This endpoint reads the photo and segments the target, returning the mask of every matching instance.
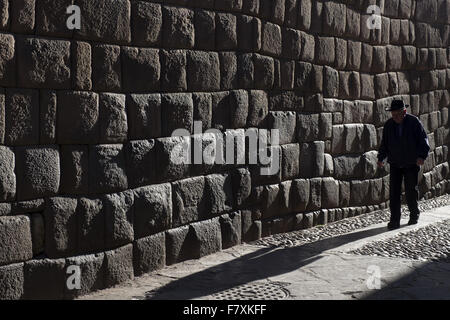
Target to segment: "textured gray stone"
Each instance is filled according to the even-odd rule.
[[[10,148],[4,146],[0,146],[0,201],[9,201],[14,199],[16,194],[16,186],[15,163],[15,156],[13,152]]]
[[[20,176],[17,176],[17,200],[26,200],[56,195],[59,190],[60,180],[60,165],[59,150],[57,146],[38,146],[36,147],[18,147],[16,150],[16,166],[18,172],[21,172]]]
[[[160,86],[161,70],[159,54],[159,50],[148,48],[142,48],[122,47],[121,52],[122,74],[122,86],[125,91],[134,92],[147,92],[157,90]],[[145,78],[145,82],[141,80]]]
[[[166,256],[165,233],[159,233],[145,238],[140,239],[135,241],[133,245],[133,255],[134,275],[138,276],[164,267],[166,263]]]
[[[124,192],[106,195],[102,198],[105,217],[106,222],[105,227],[105,244],[107,248],[114,248],[132,242],[134,239],[134,231],[133,227],[134,219],[134,192],[129,190]]]
[[[227,174],[213,174],[205,177],[205,183],[208,211],[210,211],[211,215],[216,215],[231,210],[233,206],[233,197],[231,176]]]
[[[7,0],[1,0],[0,3],[0,29],[3,30],[7,29],[9,26],[9,1]]]
[[[103,204],[102,199],[82,197],[78,201],[77,209],[78,229],[78,253],[95,253],[101,251],[105,248],[105,212],[103,209]]]
[[[172,183],[173,197],[173,226],[176,227],[181,226],[200,219],[207,216],[206,207],[206,200],[204,195],[205,189],[205,180],[203,176],[181,180]]]
[[[92,53],[91,46],[89,43],[77,41],[72,43],[71,46],[72,73],[72,85],[74,89],[81,90],[92,90]]]
[[[294,212],[303,212],[307,209],[309,201],[310,195],[310,181],[306,179],[297,179],[292,181],[290,192],[291,208]]]
[[[48,257],[55,258],[74,255],[77,245],[77,199],[66,197],[54,197],[48,199],[44,212],[45,226],[45,252]]]
[[[26,262],[24,266],[24,294],[23,298],[27,300],[49,300],[62,299],[64,295],[64,291],[66,286],[66,279],[65,268],[66,264],[65,259],[49,259],[45,259],[31,260]]]
[[[134,214],[134,234],[136,239],[142,238],[171,228],[173,211],[172,206],[172,190],[170,184],[166,183],[167,184],[153,185],[139,188],[134,190]]]
[[[135,140],[133,141],[129,141],[125,147],[126,163],[126,169],[129,185],[132,188],[150,184],[151,182],[155,180],[155,171],[156,161],[155,140]]]
[[[275,63],[273,58],[257,54],[253,54],[254,76],[254,87],[257,89],[272,89],[275,83],[276,72],[275,67]]]
[[[105,286],[107,288],[134,278],[133,257],[133,245],[129,244],[114,250],[109,251],[105,252]]]
[[[324,169],[324,149],[325,145],[323,141],[318,141],[310,143],[304,143],[301,145],[300,156],[300,177],[306,178],[307,177],[322,176]]]
[[[269,22],[265,22],[262,26],[262,45],[261,52],[273,56],[280,56],[282,52],[282,34],[280,26]]]
[[[92,46],[92,61],[103,61],[103,63],[96,63],[92,65],[92,75],[93,89],[97,91],[115,92],[120,90],[122,86],[122,70],[120,55],[121,50],[119,46],[106,45],[100,44],[96,44]]]
[[[127,96],[126,106],[128,115],[129,129],[129,138],[134,140],[141,139],[159,137],[161,134],[161,96],[158,94],[132,94]]]
[[[88,171],[89,165],[88,146],[76,145],[78,146],[68,145],[63,145],[60,150],[61,168],[60,191],[65,194],[84,194],[88,193]]]
[[[65,298],[72,298],[83,295],[96,290],[103,289],[104,287],[105,268],[104,261],[104,253],[98,253],[100,254],[85,255],[81,256],[73,257],[66,259],[66,273],[68,278],[74,273],[70,273],[68,269],[71,266],[79,266],[81,275],[80,284],[80,289],[75,289],[69,290],[66,286],[65,294]]]
[[[20,263],[18,264],[12,264],[5,266],[0,266],[0,300],[18,300],[23,297],[24,289],[24,275],[23,270],[24,264]]]
[[[322,195],[321,203],[321,207],[324,208],[334,208],[339,207],[339,182],[336,180],[330,177],[326,177],[322,179],[322,184],[321,197]]]
[[[240,207],[245,206],[251,195],[252,188],[251,175],[248,169],[243,168],[239,168],[232,172],[233,192],[233,199],[234,197],[236,207]]]
[[[216,45],[217,49],[222,50],[231,50],[236,48],[238,39],[237,34],[237,20],[235,15],[227,13],[216,13]]]
[[[273,129],[279,130],[279,144],[281,145],[293,142],[295,141],[296,123],[296,112],[272,111],[268,113],[267,122],[268,128]]]
[[[316,43],[315,54],[316,52],[316,58],[315,58],[317,63],[327,65],[333,65],[335,61],[335,42],[334,38],[330,37],[318,37],[318,41]]]
[[[191,133],[193,129],[193,105],[192,94],[178,93],[176,94],[166,94],[162,95],[161,99],[162,124],[162,132],[163,136],[172,136],[173,132],[178,129],[184,129]]]
[[[313,178],[309,180],[310,182],[310,196],[307,208],[308,212],[309,211],[319,210],[321,207],[321,198],[322,182],[322,178]]]
[[[93,2],[88,0],[77,0],[76,4],[80,6],[83,17],[81,25],[81,30],[75,32],[75,36],[86,39],[112,42],[117,43],[129,43],[131,40],[131,3],[127,0],[102,0]]]
[[[249,99],[247,91],[243,90],[234,90],[230,92],[229,100],[230,106],[230,128],[241,128],[246,126],[248,115],[249,103]]]
[[[264,126],[264,122],[268,113],[268,98],[266,92],[259,90],[251,90],[249,93],[249,113],[247,123],[248,126],[260,127]]]
[[[287,144],[282,146],[281,145],[282,155],[282,180],[290,180],[299,176],[299,171],[300,149],[299,144]]]
[[[67,8],[74,2],[71,0],[56,1],[46,0],[38,0],[35,7],[36,13],[35,20],[36,18],[36,33],[41,35],[45,35],[61,37],[65,37],[67,38],[72,36],[72,31],[67,28],[66,23],[67,17],[66,12]]]
[[[24,261],[31,259],[33,255],[32,246],[32,241],[30,229],[30,219],[26,216],[8,216],[4,217],[0,217],[0,265],[4,265]]]
[[[10,13],[11,18],[10,25],[11,31],[19,33],[29,33],[33,31],[35,27],[35,0],[18,0],[10,3]]]
[[[5,138],[4,140],[7,145],[29,145],[38,144],[39,138],[39,93],[37,90],[25,89],[7,89],[6,92],[5,115]]]
[[[43,253],[45,249],[45,224],[43,215],[39,213],[35,213],[30,215],[30,220],[31,226],[30,226],[33,251],[33,256],[36,256]]]
[[[162,14],[163,12],[163,45],[170,48],[193,48],[195,43],[194,20],[194,11],[184,8],[163,6]]]
[[[189,226],[185,226],[177,228],[166,231],[166,264],[169,265],[179,262],[194,258],[194,246],[196,245],[193,240],[192,233]]]
[[[325,2],[323,8],[323,17],[322,15],[323,23],[323,31],[327,34],[338,36],[344,35],[346,28],[346,5],[341,3],[329,2]]]
[[[187,89],[187,83],[186,66],[187,68],[186,51],[184,50],[160,50],[161,64],[161,88],[166,91],[183,91]]]
[[[56,122],[57,100],[57,95],[55,91],[41,90],[40,95],[40,140],[39,138],[40,144],[56,144]]]
[[[131,13],[132,17],[132,33],[133,43],[144,46],[157,45],[161,43],[162,33],[162,24],[163,22],[161,5],[144,1],[134,1],[132,4],[132,9]]]
[[[320,120],[319,114],[297,114],[297,140],[303,142],[307,142],[314,141],[319,139],[319,132],[320,128],[319,123],[319,118]]]
[[[14,86],[15,82],[15,66],[16,62],[15,55],[15,39],[12,35],[4,34],[0,34],[0,86]]]
[[[178,180],[188,176],[190,169],[189,165],[191,157],[190,155],[191,141],[189,137],[171,137],[169,138],[165,138],[157,139],[155,148],[156,154],[156,163],[158,163],[160,169],[157,173],[157,181],[165,181]]]
[[[221,250],[222,248],[221,226],[218,218],[212,219],[194,223],[191,225],[193,237],[196,244],[193,254],[194,258],[200,258],[204,256],[208,255]]]
[[[242,238],[241,234],[242,230],[242,220],[240,212],[234,212],[229,214],[221,216],[219,221],[220,221],[221,228],[222,248],[224,249],[232,247],[241,244],[241,240]]]
[[[105,145],[91,145],[89,151],[89,189],[90,193],[104,193],[120,191],[127,189],[128,185],[128,181],[126,173],[125,157],[123,147],[123,145],[103,144]]]
[[[125,95],[103,93],[99,95],[99,109],[100,131],[100,143],[116,143],[123,142],[127,139],[128,131],[127,114],[125,108]]]

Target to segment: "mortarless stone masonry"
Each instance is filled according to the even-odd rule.
[[[231,246],[268,235],[335,221],[344,216],[331,214],[335,208],[357,207],[357,213],[387,207],[389,194],[389,170],[376,167],[376,152],[388,113],[383,111],[393,98],[401,98],[411,105],[409,112],[421,118],[433,147],[420,176],[420,196],[427,199],[450,191],[448,162],[450,89],[450,0],[368,1],[277,0],[174,0],[168,1],[108,0],[0,0],[0,299],[43,298],[71,298],[121,282],[172,263],[200,257]],[[281,145],[270,148],[279,154],[280,173],[270,176],[261,176],[257,165],[178,165],[168,161],[175,144],[203,139],[199,134],[186,138],[170,138],[173,129],[183,128],[193,133],[194,121],[200,121],[203,131],[214,128],[236,133],[240,130],[280,129]],[[384,5],[381,31],[367,28],[367,6],[375,3]],[[79,5],[82,17],[81,30],[67,30],[65,9],[71,4]],[[66,288],[67,267],[78,264],[83,272],[80,291]]]

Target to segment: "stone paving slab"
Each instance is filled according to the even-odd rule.
[[[244,244],[195,260],[186,261],[140,277],[119,286],[97,292],[82,297],[79,299],[118,299],[122,300],[137,299],[203,299],[207,300],[222,299],[240,299],[244,300],[261,299],[273,300],[284,299],[450,299],[450,263],[412,260],[412,259],[356,255],[347,253],[369,243],[390,238],[396,235],[427,226],[427,225],[450,219],[450,205],[423,212],[419,224],[412,226],[405,226],[407,219],[399,230],[387,231],[385,223],[375,225],[346,234],[294,247],[272,247]],[[378,283],[367,281],[376,278],[372,272],[375,268],[379,273],[380,285],[379,290],[372,287]]]

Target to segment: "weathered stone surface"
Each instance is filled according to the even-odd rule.
[[[65,259],[49,259],[30,260],[24,264],[24,294],[23,298],[27,300],[33,299],[34,300],[49,300],[62,299],[63,297],[66,286],[66,281],[65,268],[66,264]]]
[[[324,208],[332,208],[339,207],[339,182],[331,177],[327,177],[322,179],[322,184],[321,197],[322,195],[321,203],[321,207]]]
[[[310,196],[307,208],[308,212],[309,211],[319,210],[321,207],[321,198],[322,182],[322,178],[313,178],[309,180],[310,182]]]
[[[192,234],[189,226],[184,226],[166,231],[166,264],[169,265],[186,260],[194,258],[194,255],[193,255],[195,243],[192,239]]]
[[[24,289],[24,283],[23,262],[18,264],[12,264],[5,266],[0,266],[0,300],[18,300],[22,298]]]
[[[170,184],[166,183],[167,184],[153,185],[139,188],[134,190],[134,230],[135,238],[142,238],[171,228],[172,224],[172,190]]]
[[[145,238],[140,239],[135,241],[133,245],[133,255],[134,275],[138,276],[164,267],[166,263],[166,256],[165,233],[159,233]]]
[[[30,229],[30,219],[26,216],[7,216],[5,217],[0,217],[0,265],[4,265],[24,261],[31,259],[33,255],[31,234]]]
[[[193,48],[195,43],[194,20],[194,13],[191,9],[184,8],[164,6],[162,11],[163,15],[163,45],[170,48]]]
[[[132,188],[150,184],[155,178],[155,170],[156,162],[155,140],[135,140],[129,142],[125,147],[126,163],[127,169],[126,169],[129,185]]]
[[[54,197],[48,199],[44,212],[45,226],[45,252],[48,257],[55,258],[74,255],[77,245],[77,199],[68,197]]]
[[[161,5],[144,1],[134,1],[132,4],[132,9],[131,14],[133,23],[132,24],[132,31],[133,43],[144,46],[157,45],[161,43],[162,33],[162,26],[163,22]]]
[[[303,142],[310,142],[318,140],[320,128],[319,123],[319,114],[297,114],[297,140]]]
[[[335,41],[335,64],[336,68],[341,69],[345,69],[345,68],[347,64],[347,49],[348,43],[347,45],[347,40],[338,38],[336,38]]]
[[[292,181],[290,196],[291,208],[294,212],[302,212],[306,211],[309,202],[310,194],[310,181],[306,179],[297,179]]]
[[[193,129],[193,104],[192,95],[190,94],[178,93],[180,94],[166,94],[162,95],[161,99],[162,107],[161,106],[162,114],[162,134],[165,136],[172,136],[174,131],[178,129],[184,129],[191,133]]]
[[[160,65],[159,50],[147,48],[140,48],[122,47],[121,51],[122,61],[121,59],[122,67],[122,85],[124,90],[131,92],[147,92],[159,89],[160,85],[161,69]]]
[[[257,89],[272,89],[275,83],[275,74],[276,72],[275,68],[275,64],[273,58],[257,54],[254,54],[253,58],[254,72],[254,87]]]
[[[100,130],[100,143],[117,143],[126,141],[128,134],[128,129],[127,116],[125,108],[125,95],[103,93],[99,95],[99,108]]]
[[[237,20],[235,15],[226,13],[216,13],[216,45],[217,49],[222,50],[231,50],[236,48],[238,39],[237,34]]]
[[[253,54],[247,54],[249,53],[245,54],[242,54],[238,55],[238,73],[239,83],[242,88],[253,88],[254,84],[254,73]]]
[[[249,112],[247,122],[248,126],[260,127],[264,126],[264,122],[268,113],[268,99],[267,95],[264,91],[256,90],[251,90],[249,93]]]
[[[231,210],[233,206],[233,197],[231,176],[227,174],[213,174],[205,177],[205,184],[206,198],[207,205],[210,211],[211,215],[216,215]]]
[[[262,27],[262,43],[261,52],[273,56],[280,56],[282,52],[282,35],[280,26],[269,22],[265,22]]]
[[[76,4],[80,7],[83,17],[81,25],[81,30],[75,32],[76,37],[85,39],[105,41],[117,43],[129,43],[131,40],[131,3],[127,0],[102,0],[98,1],[82,0],[77,0]]]
[[[17,171],[22,173],[17,178],[17,200],[26,200],[35,198],[39,198],[56,195],[59,189],[60,179],[60,166],[59,151],[56,146],[44,146],[40,147],[20,147],[16,149],[16,161]]]
[[[74,273],[69,272],[74,271],[67,269],[71,266],[79,266],[81,275],[80,284],[80,289],[75,289],[69,290],[66,285],[65,296],[67,298],[74,298],[74,297],[86,294],[90,292],[104,288],[105,267],[104,266],[104,256],[103,252],[98,254],[86,255],[81,256],[73,257],[66,259],[66,264],[65,268],[67,276],[68,277]]]
[[[343,156],[334,157],[333,162],[334,160],[334,167],[335,177],[339,179],[347,179],[358,178],[362,177],[362,170],[361,157],[358,155],[345,155]]]
[[[105,212],[103,209],[103,203],[101,199],[83,197],[78,200],[77,210],[78,230],[78,253],[95,253],[104,250],[105,246]]]
[[[242,222],[241,213],[239,212],[234,212],[229,214],[221,216],[219,222],[220,220],[222,243],[222,248],[224,249],[232,247],[241,243]]]
[[[195,258],[200,258],[204,256],[208,255],[221,250],[222,248],[221,226],[218,218],[214,218],[214,219],[197,222],[191,225],[191,227],[193,230],[193,238],[195,239],[196,245],[193,254]]]
[[[330,37],[318,37],[318,41],[316,42],[316,46],[315,51],[316,55],[315,59],[317,63],[327,65],[333,65],[335,61],[335,42],[334,38]]]
[[[124,246],[117,249],[105,252],[105,287],[110,287],[134,278],[133,259],[133,244],[128,245]]]
[[[9,4],[9,0],[1,0],[0,3],[0,29],[2,30],[6,30],[9,26],[9,9],[10,5]]]
[[[339,75],[338,71],[330,67],[326,66],[325,66],[323,70],[324,79],[323,88],[323,93],[325,97],[337,97],[339,92]]]
[[[218,53],[197,51],[188,51],[187,56],[187,70],[188,88],[192,91],[211,91],[220,89],[220,68],[219,57]]]
[[[267,122],[268,128],[273,129],[279,130],[279,139],[280,137],[279,144],[281,145],[293,142],[295,140],[296,124],[296,116],[295,112],[271,111],[268,115]]]
[[[318,141],[310,143],[304,143],[301,145],[300,158],[300,177],[304,178],[309,177],[322,176],[324,169],[324,149],[325,145],[323,141]]]
[[[97,94],[89,92],[67,91],[59,91],[57,98],[58,103],[57,122],[57,140],[59,144],[89,144],[99,142],[99,128],[98,124],[99,116],[99,99]]]
[[[7,145],[29,145],[38,144],[39,138],[39,93],[37,90],[21,89],[6,89],[5,116],[5,138],[4,140]]]
[[[15,71],[16,62],[15,55],[15,39],[12,35],[4,34],[0,34],[0,86],[14,86],[16,78]]]
[[[40,95],[40,140],[39,138],[40,144],[52,144],[56,143],[56,123],[57,95],[55,91],[41,90]]]
[[[88,193],[88,171],[89,165],[88,146],[76,145],[78,146],[68,145],[62,145],[60,151],[61,170],[60,191],[64,194],[84,194]]]
[[[360,206],[365,204],[367,199],[368,191],[369,193],[370,182],[369,180],[361,181],[355,180],[350,182],[350,191],[351,189],[350,196],[351,194],[350,201],[350,205],[353,206]]]
[[[341,36],[345,33],[346,27],[346,5],[341,3],[329,2],[325,2],[323,8],[323,32],[332,35]]]
[[[281,146],[282,154],[282,180],[290,180],[297,177],[299,174],[299,166],[300,152],[300,148],[298,144],[288,144]]]
[[[134,140],[157,137],[161,135],[161,96],[158,94],[132,94],[127,97],[126,105],[128,117],[129,129],[129,137]]]
[[[120,90],[122,86],[122,77],[120,53],[120,47],[116,46],[99,44],[92,45],[92,61],[101,61],[104,63],[98,63],[92,64],[92,75],[93,89],[97,91],[115,92]]]
[[[134,217],[134,193],[129,190],[124,192],[106,195],[102,198],[105,215],[106,224],[105,225],[105,244],[107,248],[114,248],[132,242],[134,239],[134,231],[133,227]]]
[[[205,181],[204,177],[197,177],[178,181],[172,183],[174,208],[173,209],[173,226],[176,227],[181,226],[200,219],[207,216],[206,200],[204,195],[205,189]]]
[[[71,44],[72,76],[72,85],[75,89],[80,90],[92,90],[92,67],[91,63],[92,59],[92,52],[90,43],[77,41]]]
[[[96,145],[90,146],[89,153],[89,189],[90,193],[104,193],[120,191],[127,189],[128,183],[126,172],[125,159],[123,145],[111,145],[106,144],[102,145]]]
[[[10,201],[14,199],[16,194],[16,186],[15,163],[15,156],[13,151],[9,147],[0,146],[0,201]]]
[[[155,148],[156,154],[156,163],[158,163],[160,169],[157,175],[157,181],[167,181],[178,180],[188,176],[190,169],[191,153],[190,155],[191,142],[189,137],[171,137],[169,138],[165,138],[157,139]]]
[[[161,64],[161,88],[166,91],[182,91],[187,89],[187,83],[186,68],[187,64],[186,55],[186,51],[182,50],[160,50]]]
[[[10,18],[11,16],[10,23],[11,31],[19,33],[29,33],[33,31],[35,27],[35,0],[18,0],[16,1],[10,2],[11,7],[10,8]]]

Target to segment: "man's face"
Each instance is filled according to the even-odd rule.
[[[405,117],[406,113],[406,109],[404,107],[403,109],[392,111],[391,114],[394,121],[398,124],[402,123],[402,122]]]

